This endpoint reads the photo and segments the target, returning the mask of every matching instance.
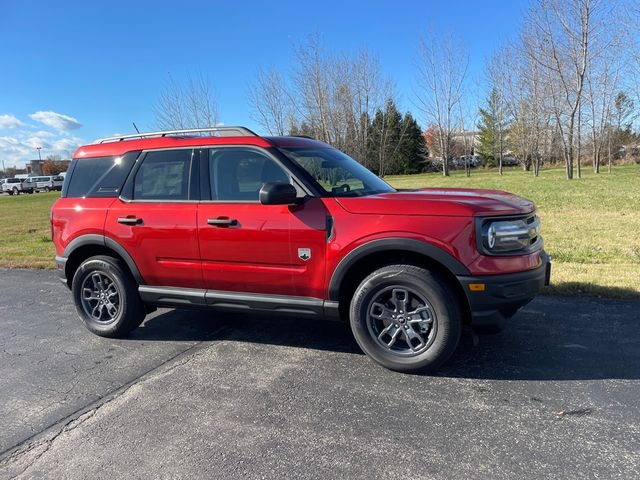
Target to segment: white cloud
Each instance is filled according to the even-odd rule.
[[[24,124],[14,116],[9,114],[0,114],[0,129],[7,129],[18,128]]]
[[[81,139],[65,133],[59,134],[55,134],[44,130],[34,132],[26,129],[16,129],[11,136],[0,136],[0,168],[2,168],[2,159],[7,168],[15,166],[22,168],[27,160],[38,159],[38,154],[37,147],[41,147],[41,154],[43,159],[50,155],[58,155],[65,159],[70,159],[74,151],[85,142]]]
[[[80,128],[82,125],[78,120],[70,116],[61,114],[51,111],[39,111],[30,115],[30,118],[39,122],[43,123],[43,124],[61,131],[67,131]]]

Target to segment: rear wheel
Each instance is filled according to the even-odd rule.
[[[75,273],[72,283],[72,292],[77,312],[85,326],[92,332],[98,335],[106,337],[122,337],[141,324],[145,316],[144,306],[139,296],[136,283],[122,262],[112,257],[106,256],[95,256],[84,261]]]
[[[47,193],[49,193],[51,191],[50,187],[45,187],[44,191]]]
[[[411,265],[393,265],[377,270],[364,279],[357,289],[351,302],[350,313],[351,327],[357,342],[366,354],[384,367],[401,372],[421,372],[432,371],[448,359],[457,347],[461,331],[461,311],[456,297],[444,278],[425,269]]]
[[[20,192],[19,191],[16,186],[15,188],[14,186],[13,190],[13,194],[18,195],[19,195]]]

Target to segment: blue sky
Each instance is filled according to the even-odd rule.
[[[222,123],[248,126],[261,132],[251,117],[251,108],[247,101],[247,89],[259,67],[275,66],[285,71],[291,67],[293,46],[312,34],[319,33],[327,50],[354,51],[365,46],[378,55],[385,73],[394,79],[402,110],[413,110],[413,87],[417,44],[421,35],[430,27],[437,33],[454,32],[466,45],[470,53],[470,75],[481,79],[484,60],[503,42],[517,32],[527,0],[372,1],[364,2],[331,1],[313,2],[273,1],[269,2],[195,1],[168,2],[148,1],[3,0],[0,5],[0,156],[10,166],[38,156],[35,146],[42,146],[42,156],[52,153],[68,157],[78,144],[118,132],[131,132],[133,120],[141,129],[148,130],[154,127],[153,106],[169,74],[178,80],[202,72],[215,86]]]

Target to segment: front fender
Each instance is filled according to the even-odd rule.
[[[358,261],[370,254],[385,251],[395,251],[400,250],[419,254],[431,259],[447,268],[453,275],[469,275],[470,273],[466,266],[449,253],[439,247],[424,241],[414,239],[398,237],[393,237],[368,241],[352,250],[340,260],[333,272],[329,284],[328,291],[330,300],[338,300],[340,286],[349,269]]]

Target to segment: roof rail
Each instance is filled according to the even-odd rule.
[[[105,138],[97,140],[95,143],[104,143],[121,141],[139,138],[140,139],[151,137],[182,136],[182,135],[193,134],[212,133],[218,135],[210,135],[213,136],[225,137],[236,136],[258,136],[258,135],[246,127],[238,126],[224,126],[220,127],[202,128],[193,129],[171,130],[132,134]]]

